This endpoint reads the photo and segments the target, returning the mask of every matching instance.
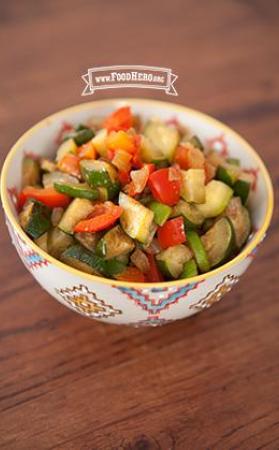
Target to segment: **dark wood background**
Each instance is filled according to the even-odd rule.
[[[123,449],[147,450],[164,449],[175,450],[279,449],[279,325],[278,278],[279,246],[277,230],[279,217],[277,209],[267,238],[251,268],[226,300],[201,315],[157,329],[135,329],[105,325],[78,316],[51,299],[35,282],[20,262],[11,244],[2,219],[0,237],[1,259],[0,282],[0,448],[12,450],[97,450]],[[179,98],[169,97],[162,93],[142,90],[102,91],[91,99],[118,96],[141,96],[176,101],[209,113],[231,125],[254,145],[271,171],[275,188],[279,187],[278,125],[279,113],[279,2],[271,0],[158,1],[154,0],[129,1],[51,0],[46,1],[0,0],[1,45],[0,96],[1,161],[18,136],[35,122],[52,112],[87,99],[80,96],[83,86],[80,76],[88,67],[115,64],[145,64],[171,67],[179,76],[177,83]]]

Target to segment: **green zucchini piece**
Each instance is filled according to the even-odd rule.
[[[34,239],[38,238],[43,234],[50,229],[51,225],[51,218],[50,220],[51,210],[47,206],[40,202],[33,199],[29,199],[25,204],[22,211],[19,216],[19,220],[20,224],[27,234]]]
[[[181,169],[182,179],[182,185],[181,194],[182,198],[188,202],[200,204],[198,203],[204,203],[205,199],[205,171],[202,169],[190,169],[186,171]]]
[[[248,238],[251,231],[251,222],[248,210],[243,206],[239,197],[233,197],[229,203],[224,213],[229,219],[232,224],[234,230],[236,246],[240,249],[244,245]]]
[[[42,235],[33,241],[43,250],[48,253],[48,247],[47,243],[48,239],[48,232],[43,233]]]
[[[170,247],[156,255],[156,260],[159,268],[162,273],[168,278],[177,279],[182,272],[184,264],[192,258],[192,253],[189,248],[184,245],[180,244],[175,246]]]
[[[119,257],[120,255],[129,253],[133,250],[135,246],[134,242],[122,229],[119,225],[117,225],[106,233],[99,241],[96,248],[96,253],[100,256],[104,257],[106,259],[110,259],[115,257]]]
[[[133,264],[140,270],[144,273],[148,273],[150,270],[150,264],[147,256],[138,246],[131,255],[130,259],[132,264]]]
[[[241,201],[244,206],[247,202],[249,195],[251,187],[251,184],[247,181],[242,179],[238,179],[234,185],[234,194],[236,197],[240,197]]]
[[[77,244],[69,247],[61,254],[60,259],[65,263],[83,272],[91,274],[99,275],[104,272],[105,264],[104,260],[98,257],[92,253],[85,249],[81,245]]]
[[[105,161],[99,160],[82,160],[80,164],[81,172],[83,177],[88,184],[93,187],[102,188],[101,195],[104,199],[105,195],[110,200],[118,194],[120,189],[120,185],[117,176],[117,171],[112,165]]]
[[[226,161],[229,164],[234,165],[238,167],[240,167],[240,160],[237,158],[227,158]]]
[[[227,206],[233,194],[233,190],[226,184],[220,181],[216,180],[211,180],[205,187],[205,203],[197,205],[196,206],[202,215],[206,218],[216,217],[222,213]]]
[[[75,153],[77,149],[77,145],[74,140],[74,139],[71,138],[64,141],[59,147],[56,154],[56,161],[58,162],[67,154],[75,154]]]
[[[229,186],[231,187],[234,185],[238,178],[240,173],[240,169],[235,165],[234,165],[226,163],[222,165],[221,165],[217,168],[216,177],[219,180],[225,183]]]
[[[26,155],[23,159],[22,166],[22,185],[23,187],[30,186],[35,186],[40,184],[40,166],[38,160],[35,159],[27,156]]]
[[[94,252],[96,249],[97,244],[100,239],[101,235],[101,233],[95,232],[97,233],[84,232],[80,232],[74,234],[75,239],[81,244],[88,250]]]
[[[208,259],[211,267],[213,268],[218,266],[226,262],[230,257],[234,249],[234,245],[235,241],[234,236],[234,231],[231,222],[226,217],[222,217],[216,221],[214,225],[201,237],[201,240],[207,253]]]
[[[75,198],[70,204],[67,208],[62,217],[59,223],[58,227],[64,232],[69,234],[73,234],[74,232],[73,230],[76,224],[80,221],[87,218],[94,210],[94,206],[91,201],[87,200],[88,199]]]
[[[154,120],[150,120],[146,125],[144,129],[144,136],[147,137],[152,147],[153,147],[159,151],[162,154],[164,158],[171,162],[173,158],[175,150],[179,142],[179,134],[178,129],[174,127],[166,124],[160,121]],[[155,159],[157,158],[152,157],[151,160]]]
[[[77,146],[80,146],[84,144],[90,140],[94,137],[94,133],[92,129],[85,127],[83,129],[79,129],[74,133],[73,138]]]
[[[61,259],[62,261],[80,270],[90,273],[98,275],[103,275],[109,277],[113,277],[118,274],[124,271],[126,267],[126,264],[116,259],[105,260],[105,259],[97,255],[92,252],[90,252],[80,245],[77,244],[67,248],[62,254]]]
[[[83,183],[77,184],[55,183],[54,184],[54,188],[59,192],[75,198],[84,198],[93,201],[98,199],[99,197],[99,193],[97,189],[90,188],[86,183],[82,184]]]
[[[154,202],[149,203],[148,207],[154,214],[154,221],[157,225],[162,226],[167,220],[170,216],[172,212],[172,208],[169,206],[165,204],[156,201],[152,201]]]
[[[77,178],[71,175],[59,171],[55,171],[51,173],[45,173],[42,178],[42,183],[45,188],[49,187],[53,187],[55,183],[70,184],[78,184],[79,182]]]
[[[198,275],[198,268],[195,260],[193,259],[191,259],[185,263],[183,267],[182,273],[180,275],[180,279],[189,278],[193,277]]]
[[[146,244],[149,239],[151,234],[151,227],[153,224],[154,213],[149,209],[131,197],[127,195],[120,191],[119,198],[119,204],[124,210],[120,218],[120,222],[123,229],[130,237],[139,241]]]
[[[204,221],[204,217],[197,208],[196,205],[181,200],[173,207],[171,217],[175,217],[182,216],[184,220],[185,231],[186,230],[195,229],[201,227]]]
[[[200,237],[199,236],[196,231],[190,229],[187,233],[187,241],[194,255],[196,261],[199,268],[202,273],[208,272],[210,269],[210,265],[206,251]]]
[[[49,254],[53,256],[54,257],[59,259],[61,255],[69,246],[73,245],[73,239],[70,235],[65,233],[58,228],[54,226],[48,233],[48,239],[47,243],[48,249]]]
[[[199,136],[194,135],[190,138],[189,142],[193,147],[197,148],[202,151],[204,151],[204,147],[202,143],[198,137]]]

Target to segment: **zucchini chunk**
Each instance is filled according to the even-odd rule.
[[[72,184],[78,184],[79,182],[77,178],[71,175],[59,171],[55,171],[51,173],[45,173],[42,178],[42,181],[44,188],[53,187],[55,183]]]
[[[240,160],[237,158],[232,158],[230,157],[226,159],[226,161],[228,164],[235,165],[235,166],[240,167]]]
[[[88,250],[94,252],[96,248],[98,242],[100,238],[100,233],[96,232],[97,233],[84,232],[80,232],[74,234],[75,239],[81,244]]]
[[[239,249],[244,245],[248,238],[251,231],[251,222],[248,210],[243,206],[239,197],[233,197],[229,203],[224,213],[230,220],[234,229],[236,246]]]
[[[76,145],[79,146],[83,145],[94,137],[94,133],[93,130],[87,127],[82,125],[83,126],[79,126],[73,134],[73,138]]]
[[[198,137],[199,136],[194,135],[190,138],[189,142],[193,147],[197,148],[202,151],[204,151],[204,147],[202,143]]]
[[[210,270],[210,264],[208,258],[208,256],[200,237],[199,236],[196,231],[190,229],[187,233],[187,240],[192,251],[194,255],[196,261],[199,268],[202,273],[207,272]]]
[[[54,185],[55,190],[59,192],[75,198],[84,198],[93,201],[98,199],[99,197],[99,193],[97,189],[91,188],[85,183],[75,184],[59,182],[55,182]]]
[[[142,243],[146,243],[148,241],[151,231],[151,226],[153,222],[154,214],[151,210],[142,205],[142,204],[131,197],[127,195],[120,191],[119,198],[119,204],[124,210],[120,218],[120,222],[123,229],[130,237],[137,240]]]
[[[198,275],[198,268],[195,260],[193,259],[191,259],[185,263],[183,267],[182,273],[180,275],[180,279],[189,278],[193,277]]]
[[[171,217],[175,217],[182,216],[184,220],[184,225],[186,230],[195,229],[201,227],[204,221],[204,217],[197,208],[196,205],[181,200],[173,207]]]
[[[73,245],[73,239],[70,235],[65,233],[58,228],[54,227],[48,232],[48,236],[47,245],[49,254],[53,256],[54,257],[59,259],[61,255],[69,246]]]
[[[234,231],[230,221],[226,217],[222,217],[215,222],[215,223],[201,238],[203,244],[207,254],[210,264],[212,268],[216,267],[224,263],[228,260],[232,253],[234,249]]]
[[[109,163],[105,161],[99,160],[82,160],[80,164],[81,172],[83,177],[87,183],[91,186],[95,188],[102,188],[101,196],[107,197],[103,199],[105,200],[111,199],[117,195],[120,189],[120,185],[117,176],[117,172],[115,168]]]
[[[80,245],[78,243],[77,245],[73,245],[67,248],[60,256],[60,260],[66,264],[79,270],[90,274],[99,275],[103,271],[103,267],[104,261],[100,258],[95,256],[94,254],[89,252]]]
[[[108,277],[112,277],[124,271],[126,264],[116,259],[105,260],[105,259],[85,249],[81,245],[77,244],[72,246],[68,248],[62,253],[61,258],[62,261],[82,271],[93,274],[100,275],[100,274]]]
[[[96,252],[99,255],[105,258],[105,259],[109,259],[120,256],[120,255],[130,253],[134,249],[135,245],[133,241],[127,234],[123,232],[122,228],[118,225],[117,225],[106,233],[100,240],[97,245]]]
[[[108,133],[106,129],[100,129],[95,136],[91,141],[93,145],[96,150],[102,157],[106,157],[107,151],[106,141],[107,139]]]
[[[40,184],[40,166],[38,160],[35,159],[27,156],[26,155],[23,159],[22,166],[22,185],[23,187],[30,186],[35,186]]]
[[[224,163],[217,168],[216,177],[219,180],[231,187],[234,185],[238,178],[240,174],[240,168],[235,165],[227,163]]]
[[[174,127],[166,124],[160,121],[154,120],[149,120],[144,129],[144,134],[149,140],[152,147],[157,148],[160,153],[167,159],[171,162],[173,158],[175,150],[179,142],[179,134],[178,130]]]
[[[43,234],[38,238],[33,241],[43,250],[48,253],[48,247],[47,243],[48,239],[48,232],[46,232]]]
[[[186,171],[182,170],[181,172],[182,176],[182,186],[181,195],[183,199],[189,202],[198,203],[205,203],[205,173],[203,169],[190,169]]]
[[[222,182],[217,180],[211,180],[205,187],[205,203],[197,205],[197,207],[201,214],[206,218],[216,217],[222,213],[227,206],[233,194],[233,190],[229,186]]]
[[[74,232],[73,230],[76,224],[80,221],[87,218],[94,210],[94,206],[91,201],[85,199],[75,198],[70,204],[67,208],[62,217],[58,225],[59,228],[66,233],[73,234]]]
[[[38,238],[43,234],[50,229],[51,225],[51,218],[50,220],[51,210],[47,206],[40,202],[33,199],[29,199],[25,204],[22,211],[19,216],[20,224],[27,234],[34,239]]]
[[[153,163],[157,165],[162,164],[160,163],[166,164],[166,166],[170,165],[164,154],[160,149],[155,146],[154,145],[148,137],[142,135],[140,145],[140,150],[141,156],[144,162],[149,163]]]
[[[243,205],[246,205],[250,192],[251,188],[251,184],[250,182],[246,180],[241,178],[241,175],[240,177],[235,184],[233,188],[234,192],[234,194],[236,197],[240,197],[241,200]]]
[[[59,147],[56,154],[56,162],[59,162],[65,155],[70,154],[75,154],[77,149],[77,145],[74,140],[75,139],[70,138],[70,139],[65,140]]]
[[[184,264],[192,258],[192,253],[189,248],[182,244],[170,247],[156,255],[156,259],[160,270],[167,278],[171,278],[176,279],[179,277],[182,272]]]

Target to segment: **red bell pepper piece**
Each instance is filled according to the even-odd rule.
[[[160,246],[164,249],[173,246],[184,243],[186,240],[186,236],[184,228],[184,221],[182,217],[178,217],[167,221],[163,226],[158,228],[157,234]]]
[[[145,282],[145,275],[139,269],[135,267],[129,266],[121,273],[116,276],[115,278],[120,281],[139,282]]]
[[[53,187],[43,188],[30,187],[25,187],[20,195],[21,204],[24,204],[28,198],[32,198],[39,201],[43,203],[51,208],[60,207],[66,207],[70,203],[71,199],[70,197],[64,194],[57,192]]]
[[[149,253],[147,256],[149,263],[149,271],[147,275],[146,275],[149,282],[159,282],[164,281],[163,275],[161,273],[158,268],[155,260],[154,255]]]
[[[91,214],[89,218],[81,221],[74,227],[74,232],[95,232],[106,229],[114,224],[119,218],[123,212],[123,208],[112,203],[108,201],[102,204],[97,204],[94,209],[93,213]]]
[[[114,131],[127,130],[132,127],[133,123],[133,118],[130,107],[122,107],[117,110],[105,119],[103,126],[105,128],[110,132],[110,131]]]
[[[179,200],[180,194],[180,189],[181,183],[179,177],[176,179],[170,179],[170,175],[169,168],[165,168],[154,171],[149,178],[148,185],[154,198],[158,201],[166,204],[171,206],[176,204]]]

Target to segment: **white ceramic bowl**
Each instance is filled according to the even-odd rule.
[[[216,120],[206,115],[179,105],[158,101],[134,99],[111,99],[91,102],[68,108],[44,119],[25,133],[13,146],[4,163],[1,179],[1,193],[8,229],[19,256],[27,269],[44,289],[53,297],[69,308],[87,317],[115,324],[126,324],[138,326],[154,326],[190,316],[209,307],[223,297],[239,279],[253,260],[257,248],[265,236],[272,215],[273,205],[273,190],[269,175],[261,159],[246,141],[228,127]],[[176,119],[213,147],[233,157],[239,158],[243,167],[253,171],[256,175],[256,184],[250,199],[250,208],[252,213],[253,233],[245,247],[236,257],[224,265],[206,274],[200,275],[189,280],[180,280],[153,284],[121,282],[86,274],[61,263],[39,248],[23,231],[18,222],[16,207],[17,198],[16,193],[20,190],[22,158],[27,151],[39,155],[53,155],[56,147],[55,141],[64,121],[77,124],[85,121],[95,115],[103,117],[124,104],[132,107],[133,112],[146,119],[155,115],[163,120]]]

